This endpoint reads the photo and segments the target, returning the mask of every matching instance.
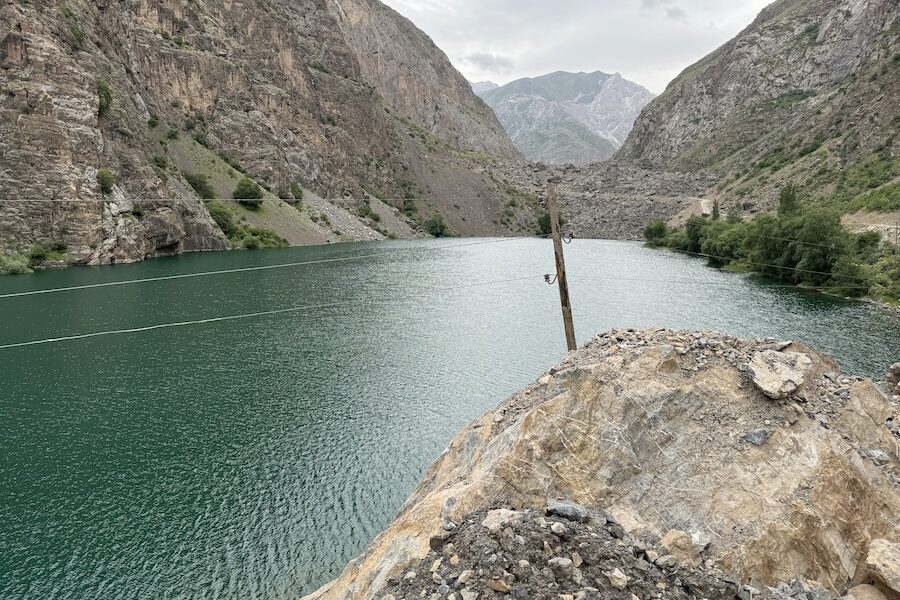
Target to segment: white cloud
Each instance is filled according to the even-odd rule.
[[[739,2],[723,2],[717,0],[518,0],[383,0],[427,32],[470,81],[492,79],[501,84],[520,77],[535,76],[558,70],[618,72],[658,93],[683,69],[712,51],[748,25],[769,0],[743,0]]]

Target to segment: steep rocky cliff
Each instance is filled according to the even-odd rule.
[[[615,331],[599,336],[537,381],[461,431],[426,474],[391,526],[333,582],[309,596],[309,600],[442,597],[473,598],[645,598],[829,598],[853,588],[860,599],[900,593],[900,397],[866,379],[842,375],[833,361],[801,344],[764,339],[742,340],[709,332],[656,331]],[[894,388],[900,364],[890,376]]]
[[[425,35],[377,1],[275,0],[253,3],[226,0],[94,2],[75,0],[60,4],[32,0],[0,6],[0,113],[0,239],[5,247],[23,248],[37,241],[67,249],[64,262],[115,262],[189,250],[226,248],[229,244],[197,196],[228,197],[245,174],[268,189],[261,211],[235,210],[250,223],[264,223],[296,243],[357,237],[335,227],[315,209],[289,210],[276,196],[290,198],[301,189],[314,192],[352,222],[350,231],[365,230],[376,236],[397,234],[439,212],[461,233],[498,233],[509,230],[497,221],[507,194],[492,179],[471,178],[467,173],[491,161],[485,152],[518,158],[496,119]],[[371,218],[367,201],[399,223],[397,231],[386,231]]]
[[[519,158],[518,153],[492,111],[474,94],[468,81],[452,66],[444,53],[423,33],[408,20],[380,2],[369,0],[329,0],[329,5],[360,65],[363,78],[377,90],[385,100],[404,115],[423,125],[431,132],[462,148],[477,149],[502,158]]]
[[[734,39],[682,73],[642,114],[618,157],[652,167],[713,173],[722,178],[718,196],[745,209],[769,207],[778,190],[790,181],[803,185],[810,194],[848,202],[885,185],[894,194],[900,171],[900,5],[894,0],[779,0],[763,10],[757,19]]]
[[[571,163],[581,165],[608,159],[620,148],[641,111],[654,97],[651,92],[617,74],[556,72],[541,77],[520,79],[501,87],[480,92],[481,97],[492,107],[514,143],[528,159],[556,164]]]

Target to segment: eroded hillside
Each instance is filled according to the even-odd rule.
[[[492,162],[488,152],[514,159],[518,158],[496,119],[424,34],[378,2],[309,0],[248,3],[219,0],[99,2],[76,0],[57,5],[36,0],[5,4],[0,10],[0,78],[6,91],[0,103],[0,218],[0,238],[6,248],[26,248],[34,242],[63,249],[62,262],[107,263],[189,250],[226,248],[230,245],[199,197],[230,198],[244,176],[264,187],[262,206],[254,212],[232,203],[235,220],[248,226],[268,225],[292,243],[322,242],[373,236],[406,235],[440,213],[457,233],[483,234],[513,231],[498,219],[507,195],[491,178],[475,179],[467,174]],[[294,202],[303,192],[324,199],[351,222],[342,230],[323,211]],[[398,33],[377,40],[377,53],[361,42],[370,32],[391,27]],[[375,214],[380,212],[400,224],[391,232]]]

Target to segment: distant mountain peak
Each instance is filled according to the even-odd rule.
[[[470,82],[472,88],[474,92],[478,95],[491,91],[500,87],[499,85],[489,80],[474,82]]]
[[[587,164],[609,159],[624,142],[641,110],[654,98],[654,94],[645,88],[626,79],[619,73],[610,74],[600,71],[572,73],[561,70],[541,76],[516,80],[503,86],[477,93],[492,107],[518,149],[529,159],[554,164]]]

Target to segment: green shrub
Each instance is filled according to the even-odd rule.
[[[183,173],[184,178],[187,182],[194,190],[201,199],[210,199],[215,198],[216,194],[209,183],[206,176],[202,174]]]
[[[230,239],[240,231],[240,227],[237,223],[233,212],[220,201],[213,201],[206,204],[208,210],[210,215],[226,236]]]
[[[75,17],[74,13],[71,9],[67,4],[60,4],[60,10],[62,14],[66,19],[71,19]]]
[[[33,271],[29,266],[29,262],[27,258],[18,252],[12,252],[8,253],[0,252],[0,275],[7,275],[26,274]]]
[[[96,81],[96,90],[98,98],[98,117],[104,116],[109,110],[113,101],[112,91],[108,83],[102,79]]]
[[[648,224],[644,229],[644,237],[650,245],[660,245],[669,233],[667,223],[662,219],[657,219]],[[549,221],[549,214],[548,216],[548,223]]]
[[[442,216],[439,214],[435,214],[425,222],[424,227],[429,234],[436,238],[450,236],[450,230],[444,221]]]
[[[233,193],[233,198],[239,201],[243,205],[249,208],[254,209],[258,208],[262,203],[262,199],[264,195],[263,189],[253,180],[245,176],[240,179]]]
[[[296,201],[302,200],[304,196],[303,188],[296,182],[292,182],[290,188],[291,193]]]
[[[159,124],[159,119],[157,115],[153,114],[151,114],[147,121],[147,124],[150,129],[155,129]]]
[[[165,169],[168,165],[168,161],[166,155],[155,155],[153,159],[155,165],[161,169]]]
[[[805,205],[797,200],[793,189],[783,193],[779,216],[763,214],[748,222],[734,221],[712,221],[697,217],[690,218],[683,230],[664,232],[657,222],[649,224],[645,231],[645,237],[669,248],[705,255],[711,264],[731,270],[744,271],[750,268],[765,274],[794,283],[818,286],[845,296],[862,296],[866,294],[891,301],[900,297],[900,259],[882,242],[879,234],[871,232],[856,234],[850,233],[841,225],[841,211],[819,204]]]
[[[83,48],[85,42],[87,37],[85,33],[80,27],[76,25],[72,25],[70,28],[70,32],[72,36],[74,41],[73,46],[76,50]],[[111,103],[111,97],[110,100]]]
[[[98,170],[96,177],[100,192],[105,195],[111,193],[116,182],[115,176],[111,170],[107,168],[102,168]]]
[[[358,210],[358,215],[363,218],[367,218],[376,223],[381,221],[381,216],[372,209],[370,203],[364,203]]]
[[[132,215],[139,220],[143,218],[144,214],[144,208],[141,203],[135,202],[132,207]]]
[[[537,221],[538,226],[536,231],[537,235],[542,236],[550,235],[552,231],[551,217],[549,211],[543,210],[539,215]]]
[[[166,137],[167,139],[174,140],[179,138],[179,131],[177,128],[173,127],[168,130]]]

